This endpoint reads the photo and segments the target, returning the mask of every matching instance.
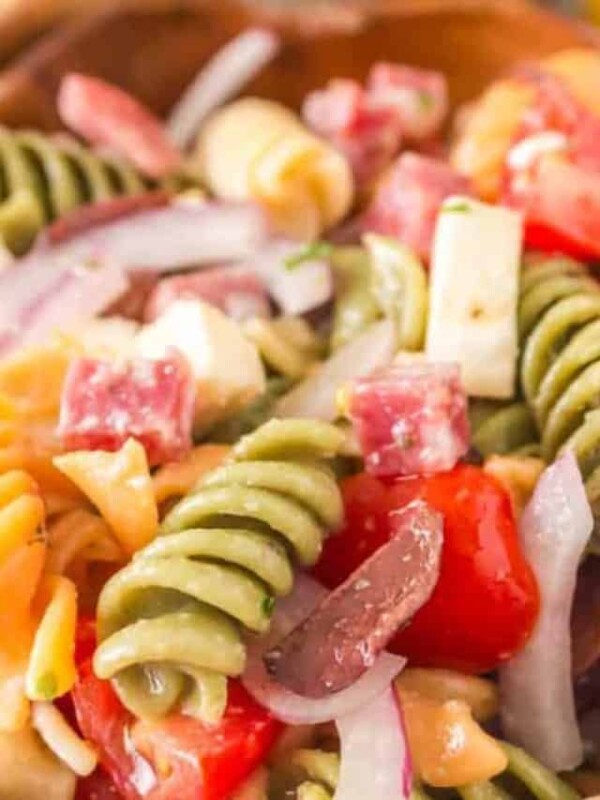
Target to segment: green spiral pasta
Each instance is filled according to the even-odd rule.
[[[381,316],[379,306],[372,290],[372,276],[370,260],[364,247],[336,247],[330,258],[335,287],[335,295],[331,339],[331,348],[335,350],[352,340],[373,323]]]
[[[133,166],[111,157],[99,155],[67,136],[52,137],[32,131],[14,131],[0,126],[0,235],[4,243],[17,255],[24,253],[45,225],[83,204],[101,201],[117,196],[138,194],[153,188],[158,184],[141,176]],[[161,183],[164,188],[175,189],[183,187],[183,179],[171,178]]]
[[[292,387],[293,383],[290,379],[276,376],[267,378],[266,391],[260,395],[238,412],[220,422],[211,429],[207,437],[208,442],[215,443],[235,444],[243,436],[247,435],[269,420],[273,418],[277,401],[283,395]]]
[[[380,318],[385,316],[391,319],[398,330],[398,349],[413,351],[422,350],[424,342],[427,316],[428,295],[427,280],[424,268],[411,251],[396,240],[373,234],[364,236],[365,248],[357,247],[336,248],[330,258],[335,280],[335,299],[331,346],[334,350],[351,340]]]
[[[299,749],[290,753],[288,757],[271,772],[269,783],[269,800],[277,800],[284,797],[300,800],[331,800],[339,779],[340,759],[338,754],[320,749]]]
[[[124,704],[140,717],[162,716],[178,704],[184,712],[208,720],[218,719],[226,706],[226,676],[238,676],[244,669],[246,651],[240,633],[264,634],[268,629],[275,599],[292,591],[294,561],[305,568],[317,562],[325,533],[341,525],[342,504],[337,482],[323,461],[336,455],[344,437],[335,427],[315,420],[273,420],[238,442],[228,463],[212,472],[165,517],[160,536],[136,555],[131,563],[105,584],[98,604],[99,645],[93,664],[98,677],[111,679]]]
[[[515,800],[528,795],[539,800],[578,800],[579,795],[554,773],[543,766],[524,751],[507,743],[500,742],[508,758],[508,768],[503,774],[492,780],[444,790],[444,796],[473,800]],[[299,800],[332,800],[338,780],[340,766],[339,755],[322,750],[298,750],[291,754],[284,765],[280,766],[272,776],[269,791],[269,800],[281,800],[295,796]],[[428,788],[420,784],[414,784],[411,800],[430,800],[434,795],[429,793]]]
[[[266,391],[238,412],[219,423],[209,432],[210,441],[234,443],[242,436],[251,432],[274,416],[274,408],[277,400],[319,363],[320,359],[324,352],[324,343],[308,322],[301,317],[286,316],[273,319],[264,319],[254,318],[244,324],[244,334],[255,343],[268,371]]]
[[[581,264],[567,259],[552,259],[545,263],[530,265],[524,271],[519,309],[519,327],[522,346],[520,377],[522,392],[540,433],[542,457],[550,462],[563,447],[571,448],[578,459],[592,505],[597,510],[600,503],[600,418],[598,414],[600,403],[600,286]]]
[[[482,456],[486,457],[494,454],[530,456],[539,455],[539,439],[534,417],[526,403],[518,400],[508,403],[500,401],[472,400],[469,405],[469,414],[472,436],[472,444]]]

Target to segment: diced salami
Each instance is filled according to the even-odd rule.
[[[253,270],[240,267],[217,267],[182,275],[165,278],[160,281],[149,297],[145,307],[144,315],[146,322],[151,322],[161,315],[172,302],[184,299],[194,299],[203,301],[218,308],[233,319],[241,321],[256,317],[270,317],[270,308],[266,289],[260,278]]]
[[[395,110],[400,120],[402,135],[413,142],[428,139],[438,134],[447,114],[449,105],[447,83],[442,73],[389,63],[379,63],[372,66],[367,83],[367,91],[374,105]]]
[[[448,95],[446,82],[442,74],[389,63],[378,63],[372,68],[365,87],[355,81],[347,79],[333,79],[324,88],[308,94],[303,107],[303,116],[308,125],[318,134],[332,142],[349,159],[359,186],[368,186],[389,164],[399,151],[402,140],[406,138],[414,142],[432,139],[439,131],[448,110]]]
[[[362,218],[362,230],[396,237],[414,250],[417,255],[426,260],[430,257],[434,231],[440,207],[446,198],[452,195],[470,195],[468,180],[457,173],[445,162],[410,152],[400,156],[384,176]]]
[[[458,366],[454,364],[417,362],[413,361],[392,366],[355,381],[349,394],[348,411],[358,438],[368,472],[379,476],[422,475],[450,470],[469,449],[469,425],[467,415],[467,397],[460,380]]]
[[[331,142],[348,158],[359,186],[368,185],[388,165],[399,150],[402,138],[402,122],[400,114],[394,106],[374,103],[367,91],[356,81],[344,79],[333,79],[325,88],[308,94],[303,106],[303,116],[308,125],[319,135]]]
[[[116,451],[132,436],[144,446],[151,465],[178,459],[191,448],[191,436],[194,405],[194,386],[191,374],[184,359],[175,352],[167,358],[152,360],[139,358],[119,364],[101,359],[79,358],[73,362],[67,376],[62,396],[58,434],[63,445],[70,450],[99,450]]]
[[[422,501],[416,501],[390,515],[393,531],[391,538],[350,575],[344,583],[326,597],[311,616],[265,657],[266,668],[280,683],[300,695],[317,698],[342,690],[354,682],[368,669],[393,636],[431,596],[439,576],[443,531],[442,516]]]
[[[160,121],[141,103],[119,88],[99,79],[71,72],[61,82],[57,101],[59,114],[65,125],[92,144],[108,148],[125,158],[150,177],[161,178],[172,172],[180,165],[182,158],[180,153],[169,140]]]

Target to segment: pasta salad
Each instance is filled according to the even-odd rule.
[[[269,99],[244,95],[244,87],[279,51],[277,35],[257,27],[233,39],[201,71],[164,122],[116,86],[86,74],[65,74],[56,101],[67,134],[0,129],[0,799],[33,800],[434,800],[574,799],[600,793],[600,568],[600,288],[594,265],[600,260],[600,54],[576,49],[513,70],[451,121],[445,75],[403,64],[375,63],[362,82],[336,77],[308,94],[299,113]]]

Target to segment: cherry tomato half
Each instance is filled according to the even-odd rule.
[[[450,668],[476,673],[491,670],[519,650],[530,635],[538,614],[539,596],[534,576],[522,553],[509,498],[498,482],[477,467],[459,464],[453,471],[432,476],[385,481],[363,473],[348,479],[342,484],[347,524],[340,533],[328,540],[315,573],[329,587],[337,586],[390,536],[389,513],[418,498],[423,499],[444,515],[444,540],[440,578],[432,596],[405,628],[396,635],[390,646],[390,650],[407,656],[412,664]]]
[[[93,673],[89,656],[94,634],[93,624],[85,619],[80,626],[76,651],[77,656],[84,659],[79,665],[79,678],[71,694],[79,727],[84,736],[97,747],[102,768],[92,777],[80,783],[78,800],[92,800],[96,791],[101,798],[111,797],[131,800],[220,800],[232,794],[240,785],[264,760],[283,726],[253,700],[238,681],[229,681],[227,709],[222,719],[215,725],[206,725],[196,719],[178,714],[153,722],[137,720],[124,708],[108,681],[99,680]]]

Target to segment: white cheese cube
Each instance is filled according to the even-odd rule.
[[[459,362],[463,382],[469,395],[493,398],[508,398],[514,394],[518,351],[517,328],[517,311],[523,228],[521,215],[508,209],[479,202],[467,197],[450,197],[442,206],[436,227],[431,271],[429,316],[426,343],[426,355],[431,360]]]
[[[264,392],[266,387],[265,371],[256,346],[244,336],[240,327],[231,319],[214,307],[198,300],[180,300],[171,304],[159,318],[142,329],[137,338],[137,350],[143,356],[153,358],[162,357],[173,347],[177,348],[188,361],[196,382],[196,425],[203,427],[241,408],[258,395]]]

